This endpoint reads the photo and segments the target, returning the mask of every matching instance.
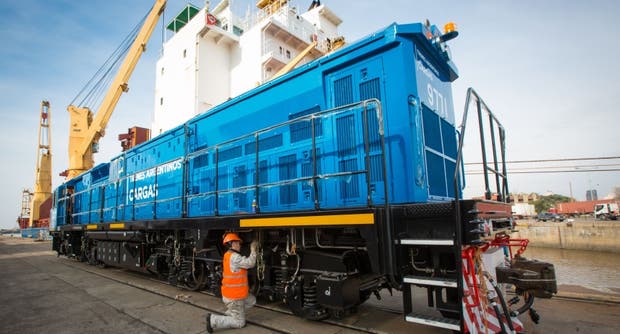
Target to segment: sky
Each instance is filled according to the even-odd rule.
[[[428,21],[441,27],[450,20],[457,24],[460,36],[449,42],[453,60],[459,70],[460,78],[453,83],[454,107],[460,124],[467,88],[473,86],[501,121],[507,133],[507,160],[539,160],[592,157],[620,157],[620,113],[617,100],[620,96],[620,30],[617,25],[620,2],[613,0],[482,1],[340,0],[323,0],[325,4],[344,21],[338,30],[350,43],[395,22],[406,23]],[[51,102],[51,117],[54,188],[63,181],[58,174],[67,168],[67,144],[69,119],[66,108],[91,76],[152,6],[152,1],[7,0],[0,2],[0,41],[0,132],[4,140],[0,141],[2,187],[0,191],[0,228],[13,228],[20,209],[22,188],[33,188],[35,169],[39,111],[42,99]],[[155,65],[161,51],[162,41],[171,34],[162,32],[161,19],[129,82],[129,93],[123,95],[100,143],[100,153],[95,155],[96,162],[104,162],[121,152],[117,136],[133,126],[150,127],[154,105]],[[620,171],[510,175],[513,165],[509,165],[510,190],[516,192],[556,193],[584,200],[587,189],[596,189],[602,198],[620,184]],[[478,145],[465,140],[465,162],[481,162]],[[167,23],[188,1],[169,0],[163,21]],[[483,192],[480,181],[469,182],[465,195],[478,196]],[[593,164],[616,164],[612,169],[618,169],[619,159],[605,161],[568,162],[564,165]],[[254,1],[236,0],[233,5],[242,14],[253,5]],[[514,170],[541,167],[542,164],[515,165]],[[291,2],[305,10],[311,0]],[[204,2],[197,0],[192,3],[202,8]],[[472,132],[465,135],[475,138],[476,134]]]

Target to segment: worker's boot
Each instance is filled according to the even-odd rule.
[[[213,329],[211,323],[211,313],[207,313],[206,318],[206,329],[207,333],[213,333]]]

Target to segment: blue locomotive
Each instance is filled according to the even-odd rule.
[[[445,43],[455,32],[443,34],[435,26],[421,24],[394,24],[349,46],[310,63],[224,103],[92,169],[58,187],[53,194],[52,226],[55,251],[94,264],[104,264],[155,273],[161,278],[191,289],[206,289],[218,295],[221,277],[222,235],[227,231],[237,231],[243,238],[260,240],[259,266],[251,275],[257,295],[285,301],[294,313],[312,320],[344,315],[382,288],[403,288],[403,283],[425,284],[410,277],[431,276],[458,282],[461,247],[482,242],[483,227],[500,222],[510,229],[510,207],[504,203],[459,200],[460,188],[454,185],[458,160],[458,139],[450,84],[459,76]],[[446,294],[433,305],[449,318],[461,316],[462,282],[429,288],[429,293]],[[481,204],[493,206],[493,217],[482,219]],[[470,229],[461,234],[461,222],[468,221]]]

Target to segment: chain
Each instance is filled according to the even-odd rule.
[[[174,244],[174,262],[175,266],[179,267],[180,265],[180,242],[177,241],[175,237]]]
[[[259,242],[257,253],[257,278],[259,281],[263,281],[264,279],[265,268],[265,264],[263,256],[263,250]]]
[[[85,237],[82,237],[81,240],[81,249],[80,249],[82,253],[86,252],[87,248],[87,242]]]
[[[489,296],[489,291],[487,287],[487,280],[484,274],[485,268],[484,269],[482,258],[481,256],[484,251],[480,248],[476,246],[473,258],[474,262],[474,268],[477,268],[478,272],[478,282],[474,282],[474,284],[479,284],[479,288],[481,292],[480,295],[485,296]],[[482,332],[486,334],[489,324],[486,315],[488,312],[489,299],[484,298],[480,297],[480,311],[483,315],[482,328]],[[501,323],[502,319],[501,316],[497,315]]]
[[[197,252],[196,251],[196,247],[194,247],[192,251],[192,275],[194,275],[195,271],[195,257]]]

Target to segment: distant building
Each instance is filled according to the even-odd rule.
[[[595,189],[590,189],[592,190],[587,190],[586,195],[586,200],[589,201],[594,201],[598,200],[597,190]]]
[[[510,195],[513,203],[528,203],[533,202],[539,199],[539,195],[536,193],[513,193]]]

